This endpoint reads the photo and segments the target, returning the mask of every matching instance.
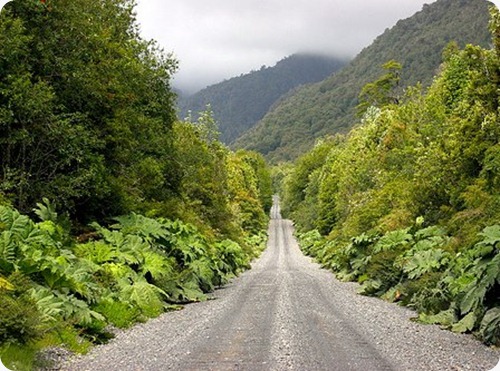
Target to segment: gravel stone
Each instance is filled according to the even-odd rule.
[[[486,371],[492,369],[500,358],[500,350],[485,346],[470,335],[461,335],[446,331],[437,326],[425,325],[410,321],[417,315],[412,310],[374,298],[357,295],[358,284],[339,282],[333,275],[302,254],[292,234],[292,222],[280,218],[279,206],[276,202],[272,209],[268,248],[250,270],[213,295],[214,300],[188,305],[183,310],[165,314],[144,324],[140,324],[129,330],[121,332],[107,344],[95,347],[88,355],[73,358],[61,365],[63,370],[258,370],[437,370],[469,370]]]

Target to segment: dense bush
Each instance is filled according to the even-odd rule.
[[[441,228],[433,227],[420,229],[416,226],[410,229],[398,230],[375,236],[362,235],[354,238],[346,245],[338,245],[326,240],[315,230],[300,235],[301,249],[314,257],[323,265],[332,269],[340,279],[360,282],[360,294],[378,296],[414,308],[420,314],[419,319],[426,323],[437,323],[447,327],[456,332],[474,331],[482,340],[489,344],[500,344],[498,325],[500,321],[499,305],[500,275],[500,225],[484,228],[479,235],[482,239],[471,248],[458,253],[450,251],[450,238],[446,236]]]
[[[498,111],[498,86],[500,66],[498,32],[500,28],[500,14],[496,8],[491,9],[491,24],[495,45],[492,51],[468,44],[462,51],[452,44],[444,53],[445,59],[439,74],[425,91],[419,86],[408,88],[398,100],[377,98],[385,93],[392,98],[390,89],[376,89],[377,85],[385,81],[384,77],[372,83],[367,91],[378,94],[369,107],[363,106],[365,112],[359,126],[346,136],[323,140],[310,152],[299,159],[283,181],[284,203],[290,205],[290,213],[303,235],[302,248],[336,273],[339,278],[361,282],[361,292],[386,298],[416,308],[422,321],[443,324],[458,332],[473,331],[487,343],[499,344],[499,292],[500,190],[498,158],[498,145],[500,138]]]
[[[94,223],[90,241],[77,242],[64,234],[61,226],[47,219],[37,223],[10,207],[0,205],[0,323],[0,349],[7,359],[11,357],[8,353],[24,345],[28,348],[44,343],[50,338],[59,338],[59,344],[69,345],[67,340],[59,336],[61,326],[70,326],[78,331],[69,337],[82,337],[95,343],[108,337],[105,329],[108,323],[123,328],[163,313],[172,305],[205,299],[207,293],[222,285],[243,270],[249,268],[249,262],[265,247],[265,235],[254,235],[239,243],[229,240],[218,241],[205,236],[195,227],[179,220],[155,219],[136,214],[116,218],[116,223],[107,228]],[[58,217],[51,205],[41,205],[37,213],[49,217]]]
[[[85,226],[88,222],[136,210],[147,201],[167,200],[178,188],[177,176],[179,172],[173,159],[171,128],[175,120],[174,97],[169,82],[178,62],[158,49],[154,42],[140,39],[133,11],[133,2],[128,0],[76,2],[66,0],[28,1],[10,1],[2,10],[0,18],[0,156],[0,189],[21,212],[30,212],[36,202],[45,197],[56,200],[60,210],[69,213],[74,221],[78,221]]]

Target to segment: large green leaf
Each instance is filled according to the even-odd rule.
[[[488,262],[484,262],[473,267],[472,269],[478,276],[467,288],[465,295],[460,303],[460,309],[462,314],[466,314],[480,306],[485,299],[488,291],[495,283],[500,284],[500,253]]]
[[[472,331],[474,329],[476,321],[477,321],[477,317],[474,312],[470,312],[458,322],[452,325],[452,331],[458,333],[463,333]]]
[[[403,271],[407,274],[410,279],[414,279],[418,278],[427,273],[439,270],[447,266],[450,260],[450,254],[440,249],[434,249],[430,250],[419,251],[415,252],[404,266]]]
[[[413,236],[409,233],[409,229],[404,229],[402,230],[398,230],[391,232],[389,232],[378,240],[373,249],[374,253],[385,251],[390,251],[401,248],[406,246],[413,240]]]
[[[487,245],[496,246],[499,242],[500,244],[500,225],[495,225],[484,228],[483,231],[478,234],[484,238],[484,239],[479,243],[483,245]]]
[[[487,343],[496,345],[500,345],[500,307],[496,307],[487,311],[482,320],[479,331],[481,336]]]

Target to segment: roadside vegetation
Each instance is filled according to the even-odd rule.
[[[340,279],[360,282],[362,293],[379,297],[415,308],[420,321],[440,324],[457,332],[472,332],[488,344],[500,345],[500,128],[499,124],[500,38],[500,14],[493,6],[490,26],[493,37],[493,50],[471,45],[461,49],[451,43],[443,53],[444,62],[430,87],[425,89],[418,85],[407,88],[402,94],[399,86],[401,65],[394,61],[384,64],[384,74],[361,91],[358,109],[361,118],[358,126],[348,134],[323,139],[309,152],[297,160],[293,167],[286,166],[275,170],[275,179],[281,180],[284,213],[295,221],[303,250],[314,257],[325,267],[334,271]]]
[[[207,294],[247,268],[265,246],[268,215],[271,205],[271,179],[262,155],[246,151],[232,152],[219,141],[217,127],[209,111],[202,113],[196,122],[177,120],[169,81],[176,68],[176,61],[151,42],[140,39],[133,12],[134,2],[127,0],[78,2],[63,0],[10,1],[0,14],[0,353],[3,363],[14,370],[29,370],[39,366],[37,353],[44,348],[58,346],[77,352],[86,352],[92,344],[104,342],[111,336],[114,328],[126,328],[189,302],[205,300]]]

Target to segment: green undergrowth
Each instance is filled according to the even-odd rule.
[[[178,220],[152,219],[135,213],[115,219],[116,223],[106,227],[93,223],[91,231],[78,240],[71,237],[57,221],[57,214],[46,200],[44,204],[39,204],[36,213],[41,221],[37,222],[8,206],[0,206],[0,350],[3,363],[12,370],[29,370],[37,367],[37,353],[44,348],[58,346],[80,353],[86,353],[92,345],[105,342],[110,338],[109,327],[127,328],[138,322],[143,322],[170,310],[178,309],[180,304],[206,300],[207,294],[250,267],[251,260],[259,255],[266,245],[266,235],[262,233],[245,238],[242,243],[205,237],[196,227]]]
[[[441,227],[433,226],[424,228],[418,223],[413,227],[388,232],[384,234],[368,233],[352,238],[349,243],[344,244],[322,237],[316,229],[299,236],[301,248],[305,253],[314,257],[325,268],[332,270],[340,280],[360,282],[360,294],[374,296],[412,308],[418,312],[418,321],[430,324],[438,324],[457,333],[473,333],[486,344],[500,346],[500,225],[494,225],[483,229],[474,245],[456,250],[452,238]]]

